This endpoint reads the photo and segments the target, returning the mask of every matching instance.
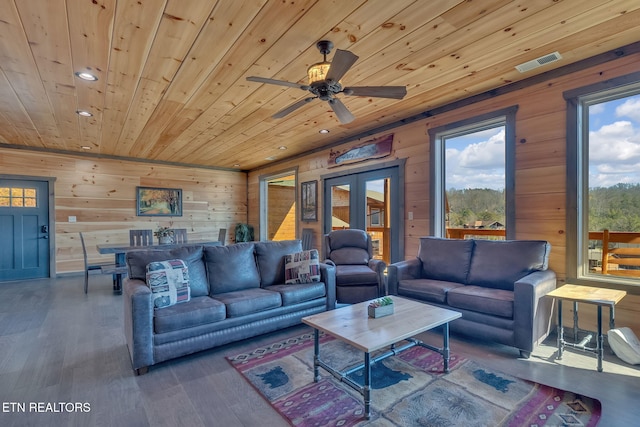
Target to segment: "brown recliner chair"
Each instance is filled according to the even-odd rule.
[[[386,295],[384,272],[386,265],[384,261],[372,258],[373,254],[371,237],[365,231],[357,229],[343,229],[333,231],[325,235],[324,254],[325,263],[335,265],[336,269],[336,300],[340,303],[357,303],[377,298]]]

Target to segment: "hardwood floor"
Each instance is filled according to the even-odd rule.
[[[132,371],[122,331],[122,296],[112,294],[110,276],[91,276],[88,296],[82,292],[82,277],[68,277],[52,280],[0,283],[0,425],[5,426],[187,426],[284,426],[288,425],[228,363],[224,357],[306,331],[306,326],[300,326],[156,365],[145,375],[136,377]],[[517,351],[511,348],[452,337],[452,350],[519,377],[574,391],[599,399],[603,405],[602,426],[633,426],[640,418],[640,405],[636,404],[640,391],[640,368],[624,364],[607,350],[605,354],[604,373],[596,372],[596,356],[569,349],[562,361],[555,361],[555,341],[551,339],[537,349],[529,360],[519,359]],[[440,345],[440,336],[428,333],[421,336],[425,341]],[[80,404],[80,411],[68,412],[67,402]],[[38,409],[42,412],[30,411],[30,405],[42,404]]]

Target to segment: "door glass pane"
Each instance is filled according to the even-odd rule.
[[[350,194],[351,190],[350,185],[346,184],[344,185],[339,185],[331,186],[331,226],[332,230],[350,228]]]
[[[498,126],[489,129],[468,133],[459,136],[444,138],[445,158],[445,191],[444,216],[448,238],[462,238],[469,237],[489,239],[505,239],[505,126]]]
[[[590,273],[629,278],[640,278],[640,175],[638,167],[640,160],[640,94],[592,104],[588,106],[588,162],[587,192],[588,214],[586,220],[589,237],[584,242],[589,242],[588,253],[588,265]]]
[[[267,180],[267,219],[266,223],[267,227],[267,240],[292,240],[296,238],[296,194],[295,175],[287,175]]]
[[[388,263],[390,262],[390,233],[388,215],[389,211],[388,207],[389,201],[389,178],[366,181],[366,212],[367,216],[366,225],[366,231],[371,237],[372,241],[374,258],[381,259]]]

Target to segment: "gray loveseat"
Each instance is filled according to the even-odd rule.
[[[514,241],[464,240],[421,237],[418,256],[414,259],[388,265],[388,288],[390,293],[461,312],[463,316],[449,324],[452,331],[518,348],[522,357],[529,357],[532,350],[545,339],[551,328],[554,299],[544,296],[556,287],[556,274],[548,268],[550,245],[547,241]]]
[[[294,325],[299,324],[303,317],[335,308],[335,267],[320,264],[320,282],[285,285],[285,255],[300,252],[302,248],[300,239],[291,241],[249,242],[226,246],[189,246],[167,250],[145,250],[129,252],[126,256],[129,274],[123,285],[125,335],[134,370],[139,374],[145,373],[149,366],[174,358]],[[147,263],[178,258],[187,264],[191,293],[190,301],[155,310],[150,288],[145,284]]]

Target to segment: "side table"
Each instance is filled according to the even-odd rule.
[[[597,357],[597,371],[602,373],[603,349],[602,318],[602,306],[609,306],[609,317],[610,329],[615,328],[615,320],[614,307],[626,294],[626,292],[618,290],[567,284],[550,292],[547,295],[554,298],[558,301],[558,355],[557,359],[562,359],[564,347],[568,346],[596,353]],[[592,340],[593,335],[589,334],[579,342],[567,342],[564,338],[564,329],[562,321],[562,306],[563,300],[572,301],[574,310],[573,321],[574,339],[577,340],[579,331],[578,322],[578,303],[587,303],[597,306],[597,326],[596,347],[588,347],[587,344]]]

